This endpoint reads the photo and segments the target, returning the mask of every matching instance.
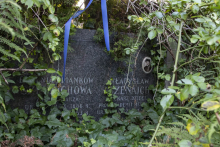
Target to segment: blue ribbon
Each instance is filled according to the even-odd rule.
[[[64,62],[63,77],[63,81],[65,81],[65,70],[66,62],[67,52],[69,37],[70,28],[71,24],[71,20],[77,17],[82,13],[89,7],[93,0],[90,0],[90,1],[87,6],[84,10],[81,10],[77,12],[67,21],[65,25],[64,40]],[[102,13],[103,23],[104,35],[106,47],[108,51],[110,50],[109,33],[108,28],[108,24],[107,9],[106,0],[101,0],[101,5]]]
[[[101,4],[102,14],[103,23],[104,35],[106,47],[109,52],[110,49],[109,34],[108,27],[108,22],[107,9],[106,0],[101,0]]]

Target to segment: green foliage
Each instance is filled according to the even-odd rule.
[[[21,20],[21,16],[20,12],[21,8],[18,4],[13,1],[8,0],[4,2],[1,2],[0,5],[0,15],[1,19],[0,20],[0,30],[4,32],[1,32],[0,35],[0,51],[3,55],[1,59],[2,60],[8,61],[9,59],[7,58],[11,58],[11,59],[20,61],[20,54],[23,53],[27,55],[25,49],[15,44],[15,35],[20,41],[24,41],[28,43],[29,45],[30,41],[25,37],[23,27],[25,27],[25,23],[24,25]],[[14,17],[17,19],[16,21],[14,18]]]
[[[104,90],[104,94],[107,95],[106,101],[107,101],[109,109],[105,109],[105,114],[114,114],[114,113],[118,111],[115,109],[118,105],[119,104],[114,103],[114,101],[117,97],[114,93],[113,95],[113,90],[116,90],[116,87],[114,86],[112,86],[112,80],[114,79],[110,78],[112,79],[108,80],[107,84],[106,82],[107,89]]]
[[[2,71],[0,78],[0,124],[0,139],[1,145],[12,146],[26,146],[28,140],[29,146],[83,146],[87,147],[114,146],[120,146],[137,147],[146,145],[159,146],[219,146],[219,135],[220,109],[219,96],[220,92],[219,43],[219,1],[174,1],[155,3],[142,0],[129,3],[125,5],[123,1],[108,0],[108,8],[110,32],[115,35],[115,43],[112,47],[110,53],[115,61],[122,61],[127,63],[129,73],[138,56],[136,56],[145,44],[147,39],[152,40],[148,43],[155,48],[149,51],[152,59],[151,66],[157,77],[156,87],[152,85],[148,88],[154,92],[154,100],[148,99],[147,103],[142,103],[143,110],[139,111],[133,109],[126,112],[115,103],[117,96],[113,94],[115,89],[111,79],[107,81],[104,92],[108,106],[105,110],[105,115],[99,121],[95,121],[92,116],[85,115],[77,116],[77,109],[68,110],[63,107],[63,103],[68,95],[67,90],[59,91],[62,73],[51,68],[47,65],[61,58],[59,53],[63,48],[63,32],[62,27],[72,14],[76,11],[76,7],[72,7],[72,1],[48,0],[39,1],[31,0],[22,0],[17,3],[7,0],[0,3],[1,18],[0,23],[0,51],[2,55],[0,63],[0,67],[10,68],[18,65],[22,68],[33,67],[37,69],[46,69],[48,74],[52,74],[46,85],[42,85],[38,80],[45,72],[29,72],[25,74],[20,71],[12,73],[8,71]],[[97,0],[82,17],[74,21],[71,27],[71,34],[73,34],[78,22],[84,22],[84,28],[99,28],[94,39],[99,42],[104,42],[101,18],[100,4]],[[17,98],[15,94],[21,92],[37,94],[38,98],[36,109],[32,109],[28,116],[23,109],[12,109],[4,103]],[[164,64],[168,52],[179,66],[169,68]],[[176,57],[172,54],[170,38],[177,42],[180,49]],[[164,80],[171,81],[170,73],[172,69],[176,79],[172,76],[174,86],[165,87]],[[20,85],[16,83],[17,76],[22,76]],[[24,61],[20,66],[20,63],[13,64],[11,60]],[[36,40],[29,41],[26,36],[34,36]],[[179,53],[183,54],[185,59],[177,59]],[[115,32],[130,32],[135,34],[124,34]],[[32,45],[38,43],[39,48],[35,49]],[[117,71],[124,73],[124,68]],[[182,30],[180,23],[184,22]]]

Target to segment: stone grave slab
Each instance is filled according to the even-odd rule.
[[[68,51],[66,64],[65,81],[66,82],[62,81],[59,90],[65,89],[69,92],[69,96],[66,99],[64,107],[70,110],[78,107],[78,116],[85,114],[93,116],[97,119],[104,115],[104,109],[107,109],[106,96],[103,92],[106,86],[106,82],[111,78],[113,78],[113,84],[116,88],[113,93],[118,96],[115,100],[116,103],[119,104],[119,108],[123,108],[127,111],[134,108],[140,111],[141,109],[141,105],[143,102],[147,102],[146,100],[153,97],[153,93],[148,90],[149,85],[155,85],[156,81],[154,76],[152,72],[148,73],[144,72],[142,67],[143,61],[145,58],[150,56],[150,49],[154,48],[147,44],[147,49],[142,49],[140,53],[136,62],[136,69],[132,71],[128,76],[127,73],[127,66],[121,62],[115,62],[112,57],[106,53],[104,44],[96,43],[93,38],[96,32],[96,30],[77,29],[75,36],[70,36],[71,47],[75,50],[71,52]],[[36,99],[28,100],[23,100],[26,98],[22,98],[19,103],[19,107],[24,108],[27,112],[35,106]],[[52,66],[57,70],[63,71],[63,58]],[[125,73],[117,73],[118,68],[122,68],[126,69]],[[49,77],[43,77],[40,82],[46,81],[50,81]],[[16,104],[12,104],[14,108]]]

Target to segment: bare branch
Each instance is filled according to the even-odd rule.
[[[0,72],[3,71],[16,71],[29,72],[36,72],[41,71],[45,71],[48,69],[26,69],[12,68],[0,68]]]
[[[6,83],[7,85],[8,83],[6,79],[0,70],[0,74],[1,74],[3,78]]]

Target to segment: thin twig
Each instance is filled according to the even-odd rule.
[[[12,68],[0,68],[0,72],[3,71],[16,71],[29,72],[34,72],[37,71],[35,72],[40,71],[45,71],[48,69],[26,69]]]
[[[41,22],[47,30],[49,32],[48,28],[47,28],[41,19],[35,11],[31,8],[32,10]]]
[[[220,117],[218,113],[218,112],[215,113],[218,123],[220,124]]]
[[[170,51],[170,47],[169,49],[164,43],[162,43],[163,45],[169,52],[172,57],[172,58],[175,62],[175,58],[171,50]]]
[[[7,80],[6,79],[0,70],[0,73],[2,76],[6,84],[8,84]]]
[[[181,65],[177,68],[176,68],[175,72],[176,71],[183,66],[187,64],[191,64],[190,63],[195,61],[196,60],[201,59],[205,60],[209,60],[213,58],[219,57],[219,55],[215,55],[217,56],[212,56],[208,58],[199,57],[195,58],[192,60],[188,62],[186,62]]]
[[[22,69],[25,64],[27,61],[29,57],[33,50],[37,47],[38,43],[38,41],[34,46],[33,48],[29,53],[25,60],[21,65],[19,68],[20,69]]]

